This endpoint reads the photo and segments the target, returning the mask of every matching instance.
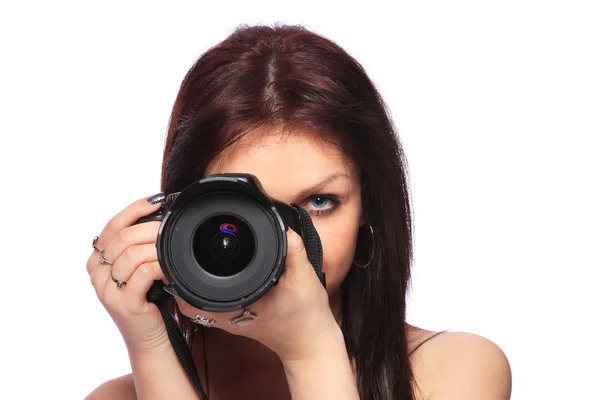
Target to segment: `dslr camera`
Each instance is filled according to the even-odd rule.
[[[196,308],[213,312],[226,312],[241,309],[256,301],[278,282],[284,268],[287,251],[287,229],[291,228],[302,237],[311,263],[324,286],[326,278],[322,272],[322,250],[320,240],[307,212],[297,204],[286,204],[267,195],[256,177],[250,174],[214,174],[193,183],[180,192],[167,195],[159,210],[135,222],[161,221],[156,243],[158,259],[162,270],[169,283],[164,290],[181,298]],[[161,281],[156,281],[154,285],[165,286]]]

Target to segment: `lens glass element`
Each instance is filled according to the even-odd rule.
[[[236,216],[225,214],[219,214],[208,219],[198,226],[193,236],[193,253],[198,265],[208,273],[218,276],[232,276],[244,270],[253,258],[255,251],[255,241],[252,231],[246,222]]]

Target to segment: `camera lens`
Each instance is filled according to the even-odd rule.
[[[223,233],[219,233],[214,236],[211,245],[211,250],[213,251],[213,255],[219,260],[223,262],[227,262],[228,261],[236,256],[239,249],[239,243],[236,237],[229,234]]]
[[[226,214],[220,214],[209,218],[198,226],[193,237],[193,253],[198,265],[208,273],[218,276],[232,276],[244,270],[253,258],[255,251],[255,242],[253,233],[248,224],[238,217]]]

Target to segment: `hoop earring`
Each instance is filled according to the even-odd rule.
[[[372,245],[372,249],[370,257],[367,263],[365,264],[358,264],[355,259],[353,262],[354,264],[355,265],[360,268],[367,268],[373,260],[375,251],[375,241],[373,228],[370,222],[369,224],[369,228],[371,233]]]

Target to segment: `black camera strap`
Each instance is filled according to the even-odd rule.
[[[203,400],[208,400],[208,397],[204,390],[200,381],[190,348],[188,346],[179,327],[169,312],[166,307],[166,301],[172,297],[164,291],[164,284],[160,281],[156,281],[148,293],[147,297],[148,301],[155,303],[158,307],[166,326],[169,339],[176,354],[186,373],[197,390],[200,394]],[[322,270],[323,256],[321,241],[309,215],[300,205],[294,203],[290,205],[297,211],[299,217],[301,234],[309,261],[312,265],[318,277],[324,286],[326,286],[325,275]]]

